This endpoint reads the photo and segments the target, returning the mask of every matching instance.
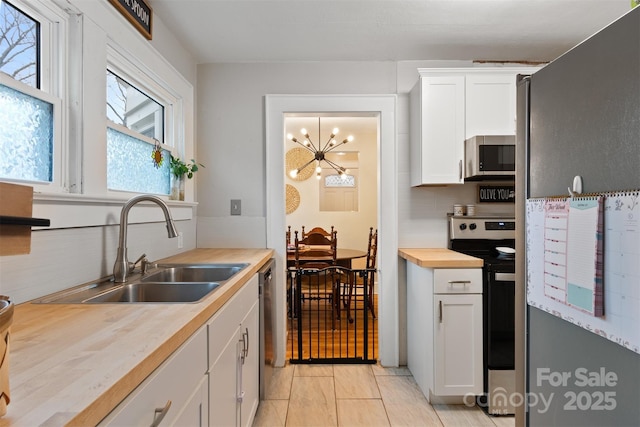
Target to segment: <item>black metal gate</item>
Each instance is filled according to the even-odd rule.
[[[288,296],[289,338],[291,354],[290,363],[376,363],[377,333],[374,298],[369,285],[374,269],[353,270],[342,267],[330,267],[322,269],[289,269]]]

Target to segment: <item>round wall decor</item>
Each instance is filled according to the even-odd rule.
[[[307,166],[304,170],[300,171],[294,179],[289,174],[290,171],[301,167],[313,159],[314,157],[313,153],[306,149],[301,147],[296,147],[287,151],[285,161],[285,174],[291,179],[298,181],[303,181],[312,176],[316,168],[312,165]]]
[[[286,214],[289,214],[295,211],[299,207],[300,201],[300,195],[297,189],[293,186],[289,184],[286,184]]]

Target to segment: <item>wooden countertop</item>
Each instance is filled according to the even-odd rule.
[[[421,267],[434,268],[481,268],[484,263],[482,259],[474,257],[444,248],[401,248],[399,251],[399,256]]]
[[[10,400],[5,417],[0,418],[0,426],[81,425],[96,425],[172,353],[209,319],[231,296],[245,284],[274,253],[269,249],[197,249],[163,259],[162,262],[187,263],[250,263],[250,265],[201,302],[181,304],[38,304],[27,302],[16,306],[11,330],[10,369]]]

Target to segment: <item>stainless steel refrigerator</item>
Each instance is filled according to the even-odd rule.
[[[517,168],[517,194],[532,198],[567,194],[576,175],[582,176],[584,192],[601,192],[640,188],[640,7],[638,7],[532,75],[519,77],[518,87]],[[548,408],[538,400],[525,411],[521,408],[516,419],[532,426],[640,426],[640,355],[613,342],[546,312],[526,304],[525,217],[525,197],[518,197],[516,209],[518,235],[517,244],[517,329],[527,331],[517,344],[516,367],[527,374],[518,377],[518,386],[531,403],[540,397],[549,400]],[[585,385],[576,380],[576,368],[583,368],[588,372],[614,372],[618,378],[614,386]],[[562,375],[570,373],[565,382],[540,381],[540,372]],[[601,409],[593,403],[606,391],[612,403]]]

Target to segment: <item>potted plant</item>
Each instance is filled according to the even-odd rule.
[[[170,165],[171,177],[171,190],[170,199],[175,200],[184,200],[184,183],[185,177],[189,179],[193,178],[194,174],[198,171],[200,167],[204,167],[204,165],[198,163],[193,159],[191,159],[191,163],[187,163],[179,158],[171,155]]]

